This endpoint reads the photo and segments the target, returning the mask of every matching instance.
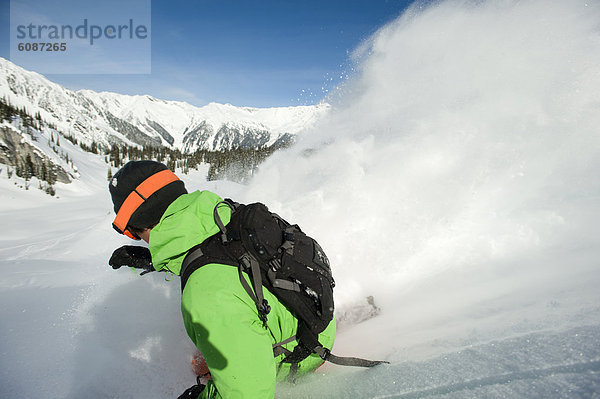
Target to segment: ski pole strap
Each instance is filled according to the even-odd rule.
[[[331,354],[329,349],[319,346],[313,349],[323,360],[339,365],[345,366],[364,367],[373,367],[382,364],[390,364],[386,361],[376,361],[359,358],[351,357],[341,357]]]

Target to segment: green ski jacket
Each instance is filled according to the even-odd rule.
[[[208,264],[193,272],[188,281],[182,294],[181,308],[185,327],[189,336],[203,355],[213,377],[199,398],[248,398],[253,399],[274,398],[276,380],[284,380],[289,373],[289,363],[282,363],[284,355],[274,358],[273,345],[294,336],[297,328],[297,320],[273,294],[263,287],[264,296],[271,308],[266,329],[259,317],[255,304],[240,283],[237,267],[219,264]],[[154,267],[158,270],[167,270],[179,276],[182,263],[189,249],[220,231],[213,218],[214,206],[223,199],[210,191],[197,191],[180,197],[168,207],[157,226],[152,229],[149,242]],[[299,364],[298,375],[315,370],[323,361],[318,355],[312,354]],[[319,336],[319,340],[324,347],[331,349],[335,337],[336,327],[334,319]],[[218,213],[225,224],[230,221],[230,208],[221,206]],[[283,346],[291,352],[298,342],[293,341]]]

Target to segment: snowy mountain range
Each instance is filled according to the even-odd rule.
[[[61,132],[85,143],[95,142],[103,145],[118,144],[163,146],[179,149],[184,152],[192,152],[198,149],[215,150],[238,148],[257,148],[287,143],[294,135],[313,124],[328,111],[329,105],[325,103],[313,106],[262,108],[238,107],[228,104],[211,103],[202,107],[197,107],[184,102],[160,100],[147,95],[124,95],[115,93],[86,90],[73,91],[51,81],[37,73],[26,70],[0,57],[0,96],[13,106],[26,109],[30,115],[40,114],[41,118]]]

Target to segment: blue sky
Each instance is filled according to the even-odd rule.
[[[90,89],[98,91],[112,91],[127,94],[149,94],[158,98],[186,101],[199,106],[212,101],[243,106],[281,106],[316,103],[325,96],[321,87],[335,84],[340,74],[348,68],[348,54],[381,26],[397,17],[410,4],[408,0],[281,1],[271,0],[258,1],[226,0],[199,1],[169,0],[151,0],[151,74],[127,75],[74,75],[52,74],[48,78],[71,89]],[[0,0],[0,56],[10,59],[10,1]]]

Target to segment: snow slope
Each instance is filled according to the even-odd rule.
[[[261,200],[319,240],[331,259],[337,283],[335,295],[339,310],[351,308],[372,294],[382,314],[363,323],[341,327],[334,349],[335,354],[387,359],[393,363],[370,371],[327,365],[298,386],[278,386],[277,398],[470,398],[493,397],[594,398],[600,391],[600,254],[600,182],[596,176],[600,166],[600,77],[599,2],[536,0],[495,2],[446,1],[412,9],[379,31],[355,53],[359,72],[341,90],[330,115],[292,149],[272,156],[249,186],[203,181],[202,173],[184,178],[190,188],[204,188],[245,201]],[[140,277],[126,270],[112,271],[105,262],[113,249],[129,241],[115,234],[110,227],[112,216],[103,162],[87,153],[74,160],[83,178],[67,186],[56,185],[59,199],[11,188],[2,178],[0,216],[4,227],[0,232],[0,301],[0,397],[175,398],[194,381],[188,366],[192,348],[179,318],[179,281],[165,282],[163,274]]]

